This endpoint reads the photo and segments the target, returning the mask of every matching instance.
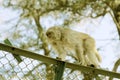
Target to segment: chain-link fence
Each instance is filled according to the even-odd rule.
[[[43,55],[38,55],[31,52],[27,51],[12,47],[6,45],[0,44],[0,76],[0,80],[82,80],[84,79],[82,78],[87,78],[83,80],[90,80],[91,80],[94,76],[95,80],[107,80],[105,76],[100,75],[96,75],[99,73],[108,76],[117,77],[115,78],[120,78],[119,73],[115,73],[98,69],[90,68],[82,66],[80,66],[70,63],[57,60],[47,57],[41,56]],[[18,53],[16,54],[21,54],[22,61],[20,63],[16,60],[11,53],[16,53],[17,51]],[[85,73],[83,76],[82,72]],[[10,53],[8,52],[12,52]],[[26,57],[27,56],[29,57]],[[87,71],[89,72],[86,72]]]
[[[19,64],[15,58],[14,58],[12,54],[9,53],[4,51],[0,51],[0,80],[48,80],[53,78],[54,76],[54,66],[52,69],[52,65],[50,66],[47,65],[47,64],[40,61],[29,58],[23,57],[21,57],[23,61],[20,63]],[[65,79],[63,80],[81,80],[82,77],[80,71],[72,71],[71,69],[67,68],[66,67],[63,78]],[[53,72],[53,73],[51,72],[52,70]]]

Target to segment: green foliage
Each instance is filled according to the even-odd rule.
[[[14,58],[18,61],[18,63],[22,62],[22,60],[20,56],[15,54],[13,54]],[[9,39],[5,39],[4,42],[6,44],[10,46],[12,46],[11,41],[10,43]]]

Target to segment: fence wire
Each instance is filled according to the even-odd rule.
[[[22,61],[23,62],[18,63],[16,59],[15,59],[11,53],[3,51],[0,51],[0,80],[54,80],[55,75],[54,70],[55,72],[55,65],[53,64],[48,64],[44,63],[44,62],[29,58],[22,56],[21,55]],[[84,76],[79,70],[73,70],[69,68],[65,68],[64,73],[62,77],[62,80],[83,80]],[[108,80],[108,77],[99,75],[100,77],[93,80]],[[120,79],[116,79],[114,80],[118,80]],[[90,80],[92,79],[87,79]]]
[[[23,61],[20,63],[19,64],[15,58],[14,58],[12,54],[9,53],[4,51],[0,51],[0,80],[49,80],[54,79],[54,65],[50,66],[50,63],[48,68],[48,65],[40,61],[29,58],[28,58],[21,56],[21,57]],[[72,71],[71,69],[67,68],[65,68],[64,74],[63,76],[63,80],[82,80],[82,77],[80,71]]]

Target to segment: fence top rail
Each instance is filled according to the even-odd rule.
[[[64,67],[69,68],[76,70],[79,70],[83,72],[90,72],[91,73],[92,72],[94,74],[99,74],[108,76],[116,78],[120,78],[120,73],[117,73],[110,71],[99,69],[94,68],[85,66],[83,66],[76,64],[63,61],[62,61],[55,59],[42,55],[36,53],[21,49],[11,46],[1,43],[0,44],[0,50],[1,50],[12,53],[12,54],[16,54],[22,56],[30,58],[44,62],[50,64],[57,64],[57,62],[65,62],[66,66]]]

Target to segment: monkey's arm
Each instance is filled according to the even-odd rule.
[[[66,57],[67,54],[64,48],[64,45],[61,44],[56,42],[57,43],[53,43],[52,46],[55,52],[58,53],[58,58],[59,58],[64,61]]]

